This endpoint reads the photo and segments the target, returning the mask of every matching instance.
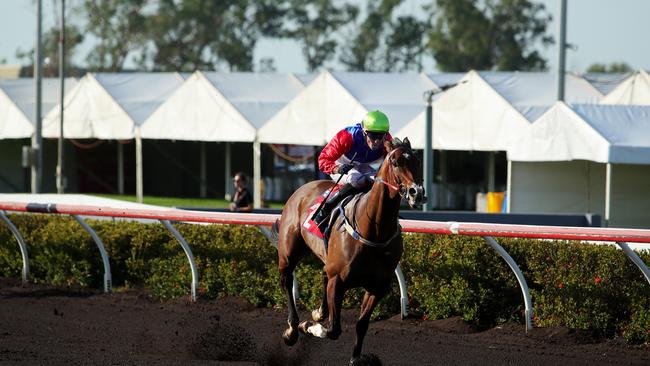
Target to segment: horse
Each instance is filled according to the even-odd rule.
[[[284,342],[290,346],[297,342],[300,332],[322,338],[338,339],[342,331],[340,314],[345,292],[352,288],[361,287],[365,289],[360,315],[356,324],[356,334],[350,364],[354,364],[360,357],[364,338],[367,332],[371,315],[377,304],[390,289],[392,277],[402,255],[403,245],[398,215],[402,199],[406,199],[411,208],[420,207],[426,199],[420,172],[420,163],[412,150],[407,137],[402,141],[396,138],[384,142],[386,154],[369,191],[355,197],[356,202],[349,203],[336,219],[332,219],[327,250],[322,239],[308,232],[302,224],[308,219],[308,207],[327,189],[333,188],[335,182],[324,180],[312,181],[302,186],[293,193],[284,206],[281,217],[274,227],[277,233],[280,282],[287,299],[288,313],[288,327],[282,335]],[[292,290],[294,270],[300,261],[311,250],[323,263],[323,294],[320,307],[312,312],[312,321],[304,321],[300,323]],[[326,326],[320,323],[327,318]]]

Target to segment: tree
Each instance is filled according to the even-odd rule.
[[[218,1],[206,0],[160,0],[156,12],[148,18],[149,34],[152,41],[153,49],[148,56],[155,70],[176,71],[214,70],[221,64],[225,64],[229,70],[248,71],[253,70],[253,51],[260,36],[267,34],[277,34],[282,23],[286,5],[283,0],[222,0]]]
[[[359,26],[355,35],[349,42],[350,46],[343,49],[340,60],[350,71],[398,71],[415,70],[420,71],[422,67],[422,54],[425,49],[425,37],[428,27],[427,21],[419,20],[413,16],[401,16],[393,21],[393,12],[404,0],[383,0],[379,3],[370,0],[367,10],[367,16]]]
[[[478,0],[436,0],[435,25],[430,33],[429,47],[441,71],[465,71],[469,69],[524,70],[543,70],[547,67],[546,60],[542,58],[538,51],[532,48],[538,41],[545,45],[552,44],[552,38],[546,34],[546,28],[552,17],[545,12],[545,5],[533,3],[529,0],[484,0],[480,9]]]
[[[301,44],[302,52],[306,59],[309,71],[314,71],[335,56],[338,43],[335,38],[335,32],[355,19],[358,13],[358,8],[349,4],[344,4],[337,6],[334,1],[326,0],[289,0],[290,6],[287,15],[289,23],[282,32],[283,36],[295,39]]]
[[[123,69],[127,56],[135,50],[142,47],[146,40],[146,33],[144,9],[150,0],[84,0],[83,7],[83,12],[87,22],[86,31],[98,38],[99,44],[90,51],[87,58],[89,68],[96,71],[119,71]]]
[[[427,29],[427,23],[410,16],[404,16],[397,18],[396,22],[391,24],[391,31],[386,40],[386,60],[385,71],[404,71],[411,70],[422,71],[422,56],[425,51],[425,40],[424,35]]]
[[[59,62],[59,52],[60,26],[55,26],[44,33],[42,39],[43,61],[43,76],[48,77],[53,77],[58,76]],[[73,65],[72,62],[76,47],[83,42],[84,36],[75,25],[66,25],[65,30],[65,49],[64,47],[66,75],[78,75],[81,73],[80,68]],[[34,49],[27,51],[23,51],[19,49],[16,52],[16,57],[20,60],[24,60],[25,64],[29,65],[27,74],[30,75],[33,73]]]
[[[149,33],[154,50],[148,56],[151,60],[154,70],[165,71],[180,71],[191,72],[197,70],[211,70],[218,61],[210,48],[216,41],[219,33],[222,29],[223,15],[232,2],[222,1],[184,0],[180,1],[168,0],[161,0],[155,13],[148,17]]]
[[[588,73],[626,73],[634,71],[628,64],[624,62],[619,63],[612,63],[608,65],[600,63],[595,63],[589,66],[587,70]]]
[[[352,39],[348,48],[344,48],[340,60],[350,71],[377,71],[384,68],[383,61],[383,57],[385,53],[382,49],[382,40],[384,36],[385,25],[389,22],[394,8],[402,2],[402,0],[383,0],[378,4],[373,1],[369,1],[367,9],[367,16],[360,25],[356,34]]]

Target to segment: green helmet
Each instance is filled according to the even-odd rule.
[[[389,121],[388,117],[381,111],[375,110],[367,113],[362,123],[362,126],[366,131],[388,133],[390,128]]]

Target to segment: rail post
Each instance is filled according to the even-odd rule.
[[[496,240],[489,236],[485,236],[484,238],[501,256],[507,263],[515,274],[520,286],[524,298],[525,310],[526,331],[531,330],[533,326],[532,321],[533,314],[532,303],[527,283],[521,271],[516,263],[510,255],[506,252],[504,248],[497,243]]]
[[[0,210],[0,218],[4,221],[11,231],[16,239],[19,245],[21,252],[23,262],[22,275],[22,284],[24,285],[28,284],[29,270],[29,264],[28,253],[25,241],[19,231],[6,215],[4,211]]]
[[[96,244],[99,250],[101,255],[104,268],[104,292],[107,293],[111,292],[112,288],[112,277],[109,259],[106,251],[102,241],[96,233],[80,216],[76,215],[72,215],[77,222],[90,234],[93,240]]]
[[[647,281],[650,283],[650,271],[641,258],[630,248],[626,242],[617,242],[617,244],[626,254],[642,272]]]
[[[172,234],[181,245],[187,257],[190,264],[192,274],[191,295],[191,299],[194,303],[197,299],[197,292],[199,276],[199,272],[191,249],[187,243],[184,238],[168,220],[159,220]]]

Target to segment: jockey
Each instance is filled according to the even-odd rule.
[[[322,172],[329,174],[336,182],[343,173],[341,181],[344,185],[339,192],[329,199],[314,218],[314,222],[323,230],[331,211],[343,198],[358,191],[363,191],[371,182],[369,176],[376,171],[370,164],[382,161],[386,154],[383,141],[391,141],[392,137],[389,132],[389,119],[383,112],[376,110],[367,113],[363,121],[355,125],[347,127],[337,133],[321,152],[318,161],[319,167]]]

